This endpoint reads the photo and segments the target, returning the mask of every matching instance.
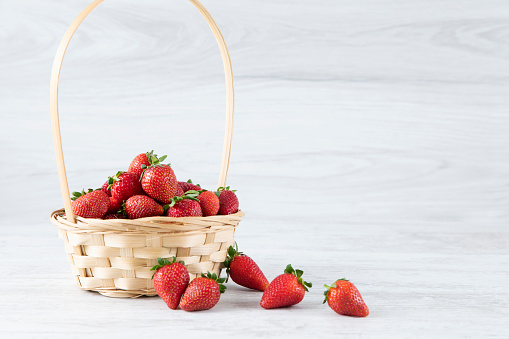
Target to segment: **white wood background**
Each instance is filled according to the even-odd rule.
[[[302,303],[292,308],[267,311],[258,306],[261,295],[228,283],[228,290],[214,310],[196,313],[169,310],[158,297],[132,300],[111,299],[76,288],[58,234],[48,219],[50,212],[62,206],[52,145],[49,114],[49,78],[54,53],[67,27],[89,0],[0,0],[0,292],[0,337],[68,338],[73,337],[144,337],[152,334],[193,337],[203,336],[345,338],[509,337],[509,292],[509,3],[505,0],[441,0],[285,1],[281,0],[237,1],[202,0],[221,28],[230,49],[236,84],[236,116],[229,184],[237,189],[245,215],[236,236],[240,247],[257,261],[271,280],[289,263],[305,271],[304,277],[315,284]],[[212,35],[199,13],[187,1],[158,1],[108,0],[87,18],[72,41],[63,66],[60,87],[60,109],[66,162],[71,190],[100,186],[107,176],[127,167],[132,157],[149,149],[168,155],[180,180],[191,179],[213,189],[217,179],[223,135],[224,103],[224,78],[219,52]],[[343,276],[352,280],[360,290],[372,313],[365,319],[342,317],[321,304],[323,285]]]

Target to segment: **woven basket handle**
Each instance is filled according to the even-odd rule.
[[[67,220],[74,223],[76,222],[72,209],[63,155],[60,130],[58,107],[58,88],[60,72],[64,56],[67,48],[73,35],[81,23],[90,13],[94,9],[105,0],[95,0],[78,15],[66,32],[58,48],[54,61],[51,75],[50,92],[50,103],[52,127],[53,138],[58,170],[60,184]],[[232,136],[233,132],[234,110],[234,97],[233,78],[231,62],[228,50],[223,37],[217,25],[211,15],[199,1],[195,0],[189,0],[200,12],[209,25],[216,39],[219,46],[223,62],[226,82],[226,121],[222,160],[218,184],[218,188],[226,186],[226,181],[230,158]]]

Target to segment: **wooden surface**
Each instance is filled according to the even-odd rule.
[[[509,178],[509,3],[505,1],[291,1],[203,1],[221,29],[230,50],[236,87],[236,117],[228,184],[237,189],[245,216],[236,235],[240,248],[256,260],[271,280],[289,263],[305,271],[304,277],[315,284],[302,303],[289,309],[267,311],[258,306],[261,295],[232,285],[213,310],[196,313],[169,310],[159,298],[119,300],[81,291],[75,285],[57,231],[49,220],[50,212],[62,206],[52,145],[49,109],[49,81],[52,61],[63,32],[89,1],[22,1],[0,1],[0,153],[0,265],[0,337],[52,338],[125,336],[139,337],[151,331],[194,338],[208,335],[250,337],[347,337],[399,338],[508,337],[509,293]],[[69,184],[72,190],[100,186],[108,176],[126,168],[134,155],[151,149],[168,156],[180,180],[191,179],[213,189],[221,159],[224,116],[224,77],[216,42],[199,13],[186,1],[158,1],[108,0],[85,20],[71,43],[62,70],[59,93],[62,133]],[[321,303],[323,285],[345,276],[356,284],[372,312],[366,319],[340,317]]]

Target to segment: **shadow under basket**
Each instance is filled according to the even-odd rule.
[[[122,219],[101,220],[76,217],[76,224],[65,220],[65,213],[62,209],[51,213],[51,221],[59,230],[59,236],[64,240],[66,253],[77,283],[82,289],[96,291],[108,297],[134,297],[156,295],[152,279],[153,272],[149,270],[157,263],[157,258],[169,258],[176,256],[178,260],[184,260],[192,280],[203,272],[209,271],[219,275],[227,255],[227,248],[234,243],[234,233],[243,215],[242,211],[229,215],[221,215],[205,217],[186,217],[182,218],[160,217],[143,218],[134,220]]]

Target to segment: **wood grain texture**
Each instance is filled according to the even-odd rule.
[[[215,308],[201,313],[172,312],[157,298],[115,300],[79,290],[74,283],[62,244],[49,220],[49,212],[62,207],[52,146],[49,113],[49,82],[52,60],[64,31],[89,0],[49,1],[0,1],[0,153],[0,289],[4,292],[0,306],[0,337],[106,337],[112,334],[128,337],[146,334],[148,327],[193,338],[209,334],[250,337],[344,337],[349,338],[508,337],[509,219],[509,96],[509,4],[505,1],[331,1],[202,1],[222,30],[231,55],[236,87],[236,117],[228,184],[237,189],[245,216],[235,235],[241,249],[253,257],[271,281],[289,263],[305,271],[304,277],[315,284],[302,303],[292,308],[268,311],[259,307],[260,294],[232,285]],[[191,179],[213,189],[221,159],[224,116],[224,78],[217,46],[206,23],[188,1],[160,1],[107,0],[85,20],[68,48],[60,81],[61,128],[70,189],[101,186],[107,176],[127,167],[133,155],[152,149],[168,155],[180,180]],[[355,282],[372,312],[366,319],[341,318],[322,304],[322,285],[344,276]],[[224,318],[236,327],[225,326]]]

